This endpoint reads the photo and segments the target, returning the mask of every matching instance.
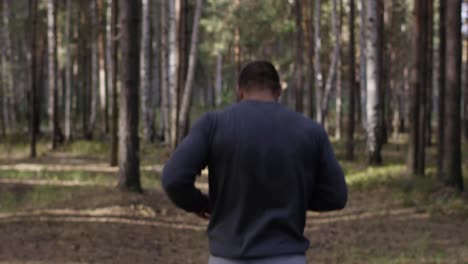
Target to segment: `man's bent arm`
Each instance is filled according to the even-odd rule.
[[[331,144],[325,131],[323,131],[320,164],[317,173],[309,202],[309,209],[311,210],[320,212],[343,209],[347,202],[348,191],[343,171],[336,158]]]
[[[206,167],[209,153],[209,136],[212,125],[209,114],[206,114],[192,127],[188,135],[179,145],[174,152],[169,160],[165,165],[162,176],[162,185],[171,200],[179,207],[190,212],[209,212],[209,201],[208,197],[195,187],[195,182],[196,176],[200,174],[201,170]]]

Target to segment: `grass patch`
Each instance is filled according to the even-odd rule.
[[[95,192],[97,188],[93,186],[79,187],[48,186],[13,186],[7,187],[3,186],[0,190],[0,212],[14,212],[32,209],[38,209],[52,207],[57,204],[67,201],[73,201],[74,198],[79,195],[90,194]]]

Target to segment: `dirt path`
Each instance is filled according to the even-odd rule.
[[[0,214],[0,237],[7,238],[0,246],[0,263],[206,263],[208,256],[207,241],[204,231],[206,224],[203,220],[174,208],[160,190],[151,190],[142,195],[124,195],[110,188],[86,194],[86,200],[81,197],[43,209]],[[351,193],[348,208],[340,212],[325,214],[309,214],[306,234],[311,240],[311,246],[307,256],[310,263],[468,263],[468,223],[466,219],[449,218],[445,216],[432,216],[414,208],[399,208],[384,189],[364,193]]]

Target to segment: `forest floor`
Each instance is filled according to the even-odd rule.
[[[159,177],[162,165],[168,156],[168,151],[160,147],[145,144],[142,153],[142,183],[145,191],[142,195],[121,192],[115,188],[117,171],[106,164],[108,147],[106,143],[79,141],[53,152],[48,151],[46,142],[39,143],[39,158],[32,160],[27,157],[27,143],[12,139],[0,144],[0,254],[0,263],[168,263],[208,263],[208,243],[205,233],[206,221],[177,209],[168,201],[159,184]],[[359,157],[354,163],[342,162],[350,189],[349,201],[346,209],[338,212],[308,214],[306,236],[312,241],[306,256],[310,263],[468,263],[468,197],[440,185],[434,178],[434,167],[429,167],[426,178],[409,181],[405,175],[403,162],[406,157],[406,150],[403,144],[392,143],[385,146],[384,164],[378,167],[368,168],[365,164],[365,157]],[[206,176],[201,176],[197,185],[206,191],[208,186]],[[343,145],[339,142],[335,144],[338,157],[342,156]],[[429,149],[428,165],[434,164],[434,151]],[[355,153],[364,153],[362,141]],[[468,149],[465,142],[464,157],[466,161]],[[467,162],[465,162],[464,175],[468,174]]]

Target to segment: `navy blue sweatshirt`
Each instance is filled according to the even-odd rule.
[[[347,188],[342,170],[338,163],[327,135],[321,126],[276,102],[242,101],[221,111],[207,113],[194,124],[188,135],[180,144],[164,167],[162,178],[163,187],[172,201],[179,207],[190,212],[212,212],[208,228],[211,254],[221,257],[242,259],[304,253],[310,245],[304,234],[307,210],[320,211],[338,210],[344,208],[347,200]],[[194,187],[195,178],[207,165],[209,170],[209,196]]]

